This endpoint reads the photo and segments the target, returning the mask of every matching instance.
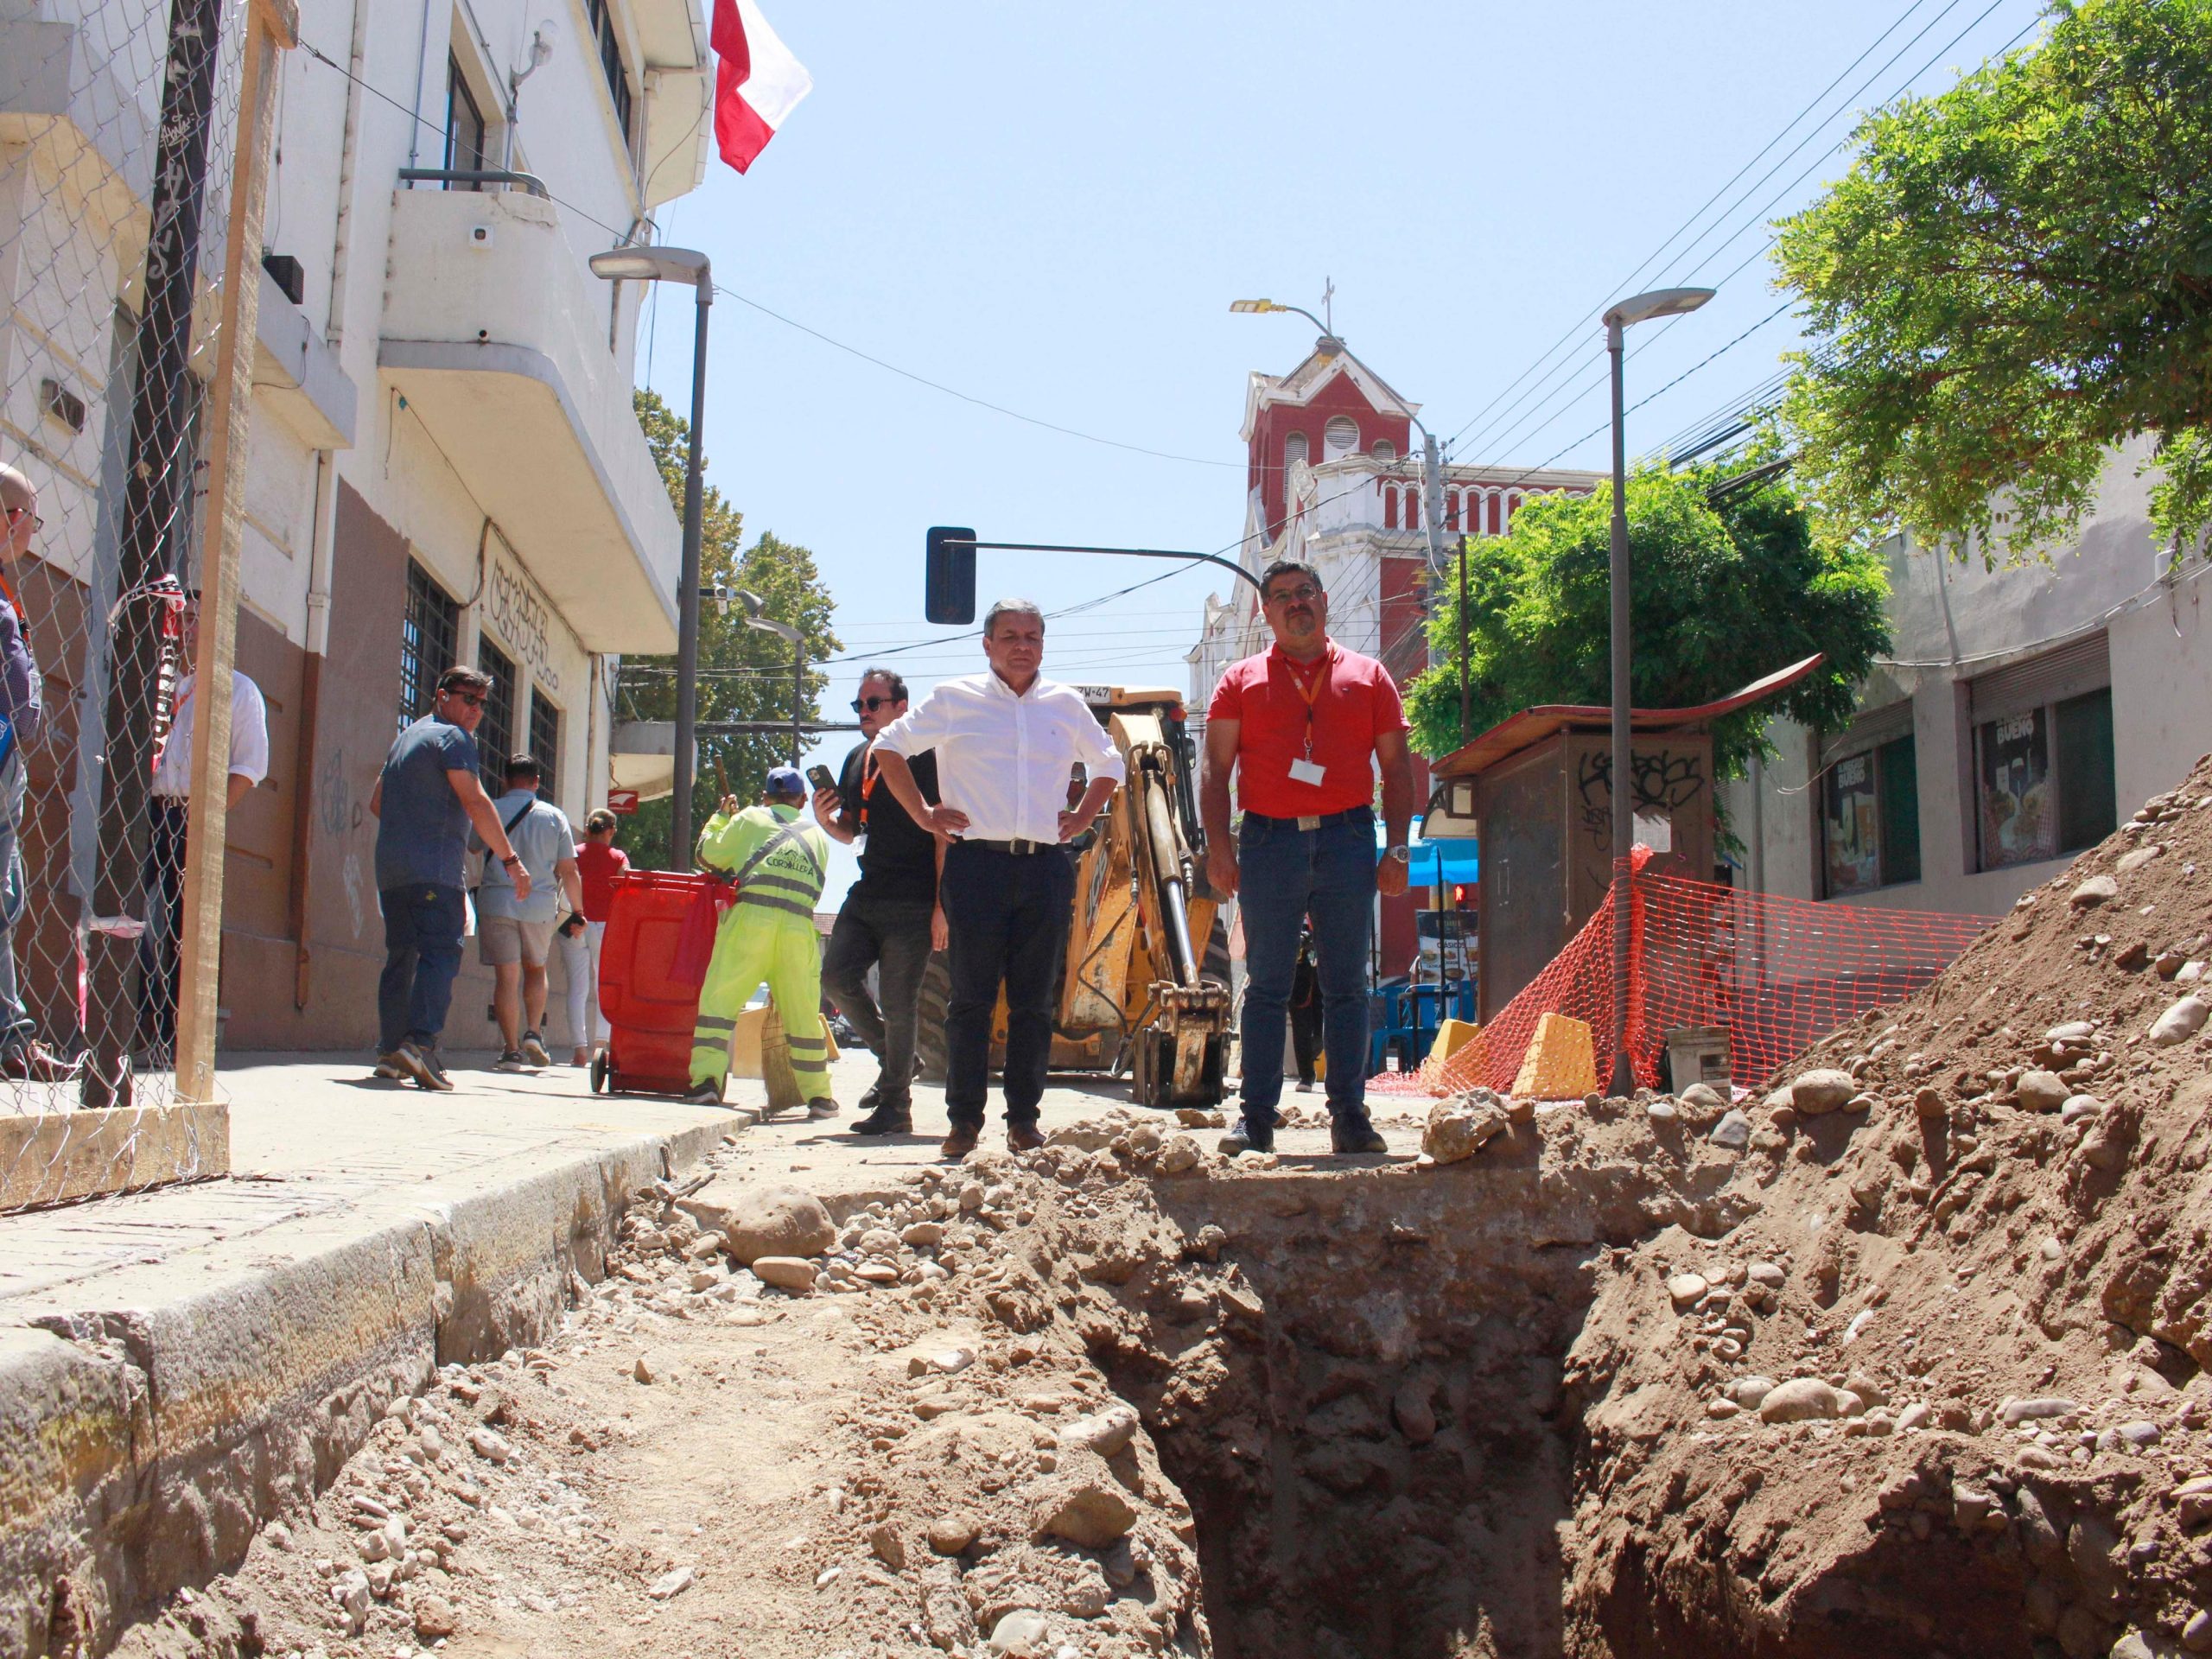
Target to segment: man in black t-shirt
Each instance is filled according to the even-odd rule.
[[[911,1091],[920,985],[943,916],[938,909],[938,876],[942,850],[931,832],[918,825],[880,779],[872,750],[875,734],[907,710],[907,690],[901,676],[887,669],[866,670],[854,706],[865,740],[845,758],[837,788],[816,791],[813,813],[827,834],[844,843],[861,841],[861,878],[848,893],[825,950],[822,982],[836,1007],[880,1062],[878,1079],[861,1098],[866,1115],[850,1126],[854,1133],[868,1135],[911,1133]],[[918,785],[931,805],[938,800],[933,754],[911,762]],[[878,968],[881,1004],[868,992],[865,976],[872,965]]]

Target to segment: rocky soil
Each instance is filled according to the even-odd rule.
[[[1017,1160],[988,1151],[880,1193],[811,1195],[717,1170],[639,1195],[607,1281],[577,1284],[567,1329],[545,1349],[440,1375],[390,1407],[370,1446],[223,1577],[126,1638],[135,1656],[604,1653],[808,1658],[921,1654],[1445,1659],[1449,1656],[2168,1656],[2212,1651],[2212,767],[2202,767],[1910,999],[1834,1034],[1766,1091],[1534,1104],[1478,1093],[1434,1105],[1421,1162],[1218,1157],[1207,1121],[1113,1111]]]

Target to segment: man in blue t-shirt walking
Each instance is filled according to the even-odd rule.
[[[480,779],[474,731],[482,718],[492,677],[474,668],[454,666],[440,676],[432,711],[404,729],[391,747],[368,804],[378,821],[375,868],[386,936],[386,961],[379,982],[380,1037],[377,1075],[412,1080],[427,1090],[453,1088],[435,1053],[461,957],[466,846],[471,827],[512,880],[518,899],[528,899],[531,881]]]

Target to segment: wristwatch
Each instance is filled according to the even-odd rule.
[[[1408,846],[1405,844],[1397,844],[1386,849],[1384,856],[1395,859],[1403,863],[1409,863],[1410,854]]]
[[[512,869],[523,864],[524,861],[518,854],[512,853],[499,861],[503,868]]]

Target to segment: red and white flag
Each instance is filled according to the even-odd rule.
[[[766,22],[754,0],[715,0],[711,39],[718,60],[715,113],[715,133],[721,158],[742,175],[813,85],[810,77]]]

